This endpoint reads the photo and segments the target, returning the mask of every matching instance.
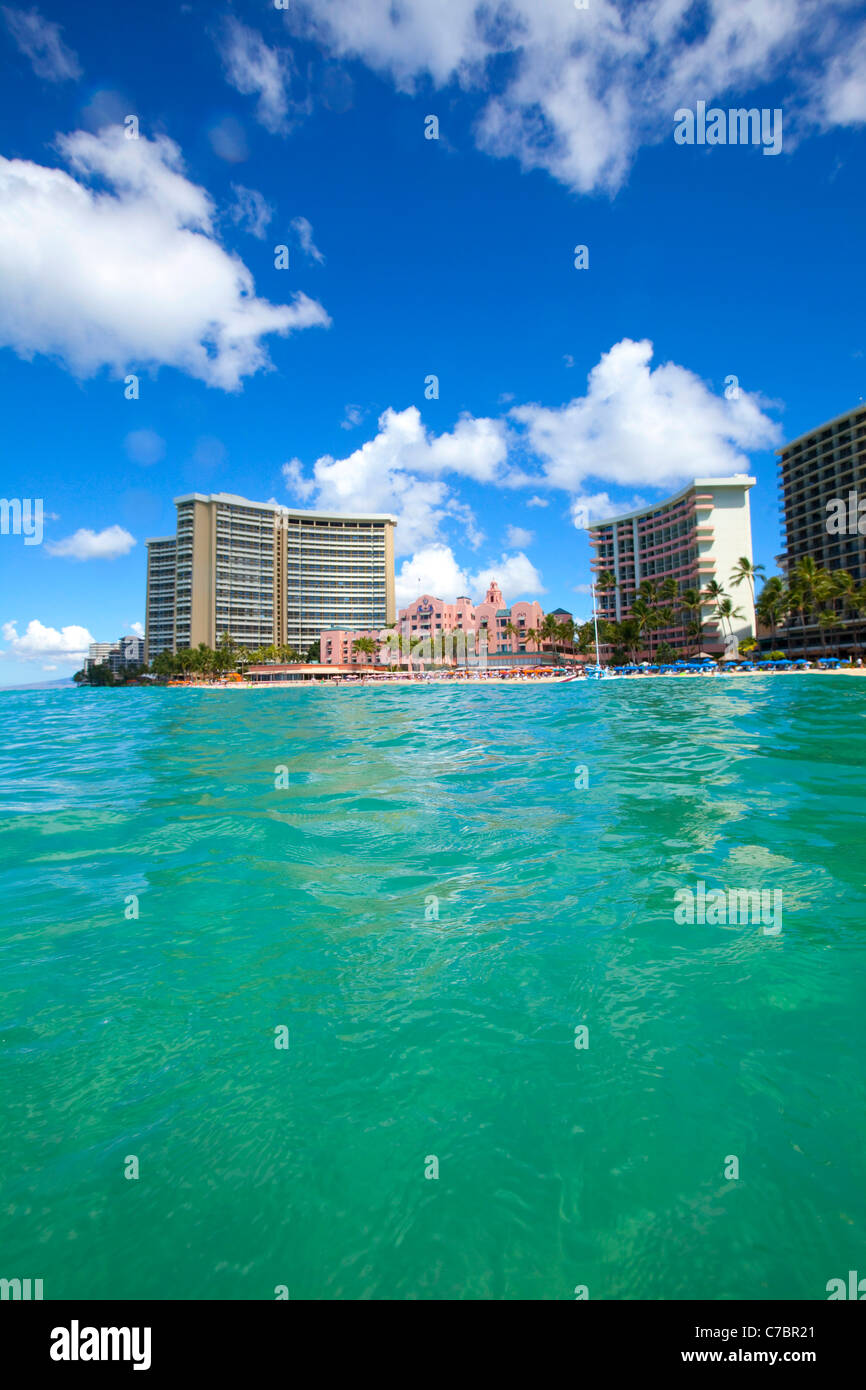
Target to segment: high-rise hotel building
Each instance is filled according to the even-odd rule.
[[[749,491],[756,479],[739,474],[724,478],[696,478],[666,501],[587,526],[594,555],[591,564],[596,577],[605,571],[614,575],[615,587],[598,593],[598,614],[614,622],[628,618],[639,586],[646,579],[660,585],[670,577],[676,581],[680,595],[689,588],[703,591],[713,579],[733,598],[733,606],[745,615],[733,623],[733,635],[740,640],[755,633],[755,612],[748,582],[731,589],[731,575],[741,557],[752,560]],[[678,613],[675,624],[654,634],[654,646],[664,641],[682,647],[692,644],[687,628],[698,617]],[[699,616],[704,625],[704,649],[720,653],[724,648],[724,632],[712,616],[715,604],[707,602]]]
[[[287,644],[302,652],[319,639],[323,628],[379,628],[395,621],[394,562],[394,517],[386,514],[361,516],[292,510],[275,503],[258,503],[225,493],[206,495],[196,493],[177,498],[177,535],[147,540],[146,660],[164,650],[177,651],[204,643],[214,647],[225,632],[247,648]]]
[[[809,557],[828,570],[846,569],[858,583],[866,580],[866,536],[859,533],[858,500],[866,501],[866,406],[860,406],[798,437],[778,450],[780,499],[784,518],[785,550],[777,561],[788,576],[800,560]],[[845,520],[844,525],[827,527],[832,512],[828,504],[844,502]]]

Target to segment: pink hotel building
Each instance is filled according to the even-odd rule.
[[[456,633],[486,634],[488,655],[507,653],[516,655],[536,652],[538,648],[523,634],[542,625],[545,615],[538,601],[517,601],[507,608],[498,584],[492,581],[483,600],[474,606],[467,596],[459,596],[454,603],[447,603],[432,595],[424,594],[407,607],[399,611],[395,631],[403,638],[433,639]],[[365,636],[381,643],[382,630],[352,631],[334,629],[322,632],[320,642],[321,661],[326,664],[367,665],[379,659],[379,653],[371,657],[353,650],[355,641]],[[560,622],[572,616],[565,610],[557,609],[554,614]],[[508,631],[509,624],[516,630],[513,634]],[[383,652],[382,658],[386,663],[389,658]]]

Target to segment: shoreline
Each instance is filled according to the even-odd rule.
[[[228,683],[174,682],[170,685],[144,687],[149,688],[218,691],[270,689],[283,690],[305,688],[311,686],[341,689],[370,689],[378,687],[417,689],[442,688],[521,687],[605,684],[585,677],[513,677],[488,676],[466,679],[435,677],[420,679],[378,677],[374,679],[340,680],[319,679],[257,682],[237,681]],[[835,670],[814,669],[764,672],[754,671],[658,673],[640,672],[621,676],[614,672],[616,679],[635,682],[664,680],[687,681],[747,679],[758,677],[843,676],[866,677],[866,668],[841,667]]]

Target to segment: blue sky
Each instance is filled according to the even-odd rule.
[[[4,431],[2,495],[45,500],[44,544],[0,535],[0,685],[60,677],[77,669],[83,632],[105,641],[144,621],[145,538],[174,530],[174,495],[221,490],[297,506],[357,507],[398,514],[398,595],[480,593],[493,574],[509,599],[532,597],[586,616],[589,548],[578,521],[664,496],[694,474],[751,470],[759,481],[752,494],[754,556],[772,572],[780,544],[774,447],[866,397],[863,254],[866,27],[858,4],[767,0],[652,0],[639,7],[593,0],[583,13],[559,0],[517,0],[499,24],[481,22],[470,0],[404,1],[401,20],[384,0],[220,4],[69,5],[0,6],[2,141],[0,156],[0,375]],[[673,112],[697,104],[782,110],[784,145],[775,157],[754,146],[676,144]],[[574,269],[574,246],[589,247],[589,269]],[[124,399],[126,374],[139,376],[139,399]],[[125,139],[125,116],[138,117],[139,140]],[[439,118],[439,140],[424,139],[427,116]],[[439,377],[439,399],[424,398],[429,374]],[[274,267],[278,245],[289,247],[289,269]],[[727,377],[738,377],[740,398],[725,399]]]

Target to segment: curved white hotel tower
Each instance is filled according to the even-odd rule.
[[[691,588],[703,591],[713,579],[732,597],[734,607],[745,615],[731,625],[733,634],[739,641],[755,634],[755,612],[749,583],[731,587],[731,575],[741,557],[752,560],[749,490],[756,481],[743,473],[724,478],[695,478],[674,496],[648,507],[588,525],[589,538],[595,552],[591,564],[596,577],[603,572],[613,573],[616,588],[598,594],[598,615],[618,622],[628,617],[639,585],[646,579],[659,584],[672,577],[677,582],[680,594]],[[703,649],[715,653],[724,650],[724,636],[718,623],[711,620],[715,604],[708,602],[700,614],[704,624]],[[687,626],[689,619],[678,614],[676,625],[655,634],[656,643],[688,644]]]

